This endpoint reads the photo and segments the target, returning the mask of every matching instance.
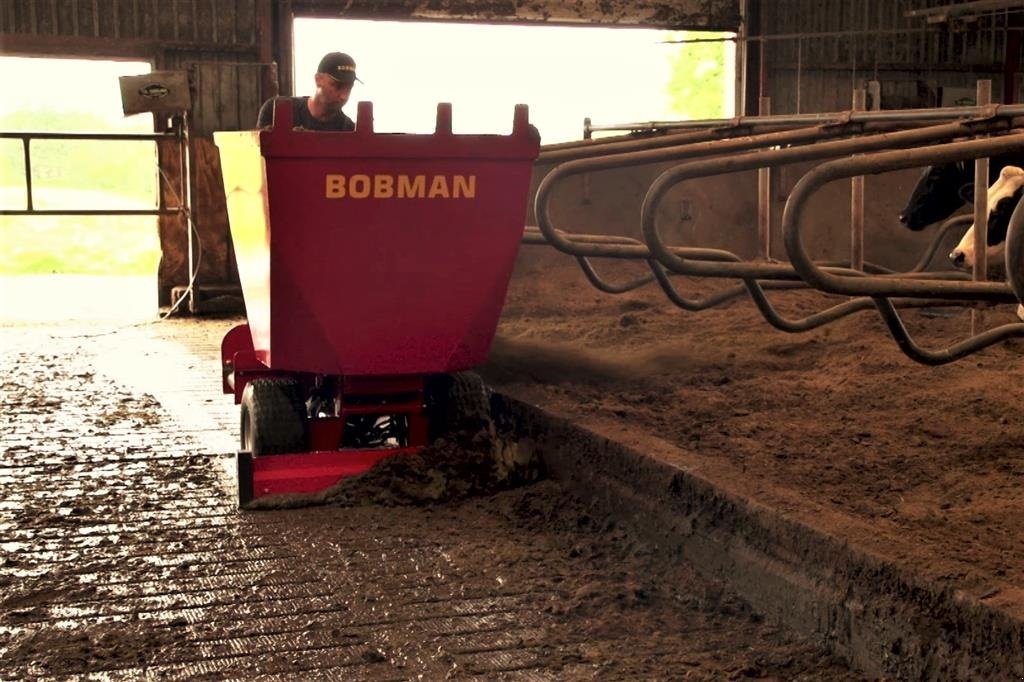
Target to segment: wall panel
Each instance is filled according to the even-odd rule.
[[[603,24],[734,31],[739,25],[739,0],[615,0],[533,0],[526,2],[518,0],[375,0],[290,0],[296,15],[313,15],[367,19],[411,19],[538,23]]]
[[[838,102],[848,109],[853,87],[871,79],[881,81],[883,108],[938,106],[940,93],[955,88],[972,87],[979,78],[992,79],[995,99],[1003,101],[1005,81],[1016,78],[1007,65],[1021,62],[1019,35],[1024,31],[1024,12],[985,12],[974,15],[951,16],[947,21],[932,24],[924,17],[909,17],[906,12],[950,5],[952,0],[761,0],[761,25],[750,27],[754,34],[768,37],[765,50],[766,91],[772,98],[773,113],[805,112],[833,110]]]

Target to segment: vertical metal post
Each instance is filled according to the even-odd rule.
[[[989,172],[989,158],[980,158],[975,161],[974,186],[974,256],[973,281],[982,282],[987,280],[987,258],[988,204],[987,195]],[[991,104],[992,81],[987,79],[977,81],[976,105],[981,106]],[[971,332],[972,336],[978,333],[978,329],[984,326],[982,311],[973,308],[971,319]]]
[[[199,237],[197,230],[193,230],[194,222],[191,205],[193,186],[193,179],[191,171],[192,141],[190,137],[188,113],[184,111],[180,116],[179,120],[181,140],[181,167],[183,192],[182,197],[182,205],[185,224],[188,248],[188,278],[187,288],[188,298],[187,303],[189,312],[193,314],[197,312],[195,297],[198,276],[196,258],[196,252],[199,247],[196,243]]]
[[[771,168],[766,167],[758,169],[758,242],[757,257],[762,260],[769,260],[771,252]],[[759,97],[759,116],[769,116],[771,112],[771,99],[767,97]]]
[[[590,193],[590,173],[584,173],[581,178],[582,184],[582,203],[588,206],[591,202]],[[584,139],[588,140],[592,139],[592,131],[591,127],[592,123],[591,118],[585,116],[584,123]]]
[[[23,150],[27,197],[26,195],[27,210],[31,211],[34,210],[33,201],[32,175],[30,151],[30,138],[26,137],[23,140]]]
[[[851,177],[851,232],[850,267],[855,270],[863,271],[864,263],[864,196],[865,180],[863,176]],[[854,111],[864,111],[866,107],[866,92],[864,88],[856,88],[853,92],[853,98],[852,107]]]
[[[748,48],[749,28],[748,24],[749,12],[748,4],[750,0],[741,0],[739,8],[740,20],[735,44],[736,48],[734,56],[736,65],[735,72],[734,92],[735,112],[738,117],[747,115],[746,101]]]

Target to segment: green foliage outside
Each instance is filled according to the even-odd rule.
[[[672,113],[682,120],[693,120],[719,118],[725,116],[723,87],[728,88],[730,84],[724,82],[727,54],[735,49],[733,41],[723,40],[718,42],[680,43],[671,59],[671,77],[667,85],[667,93]],[[678,41],[688,38],[701,39],[727,38],[729,33],[698,33],[679,31],[668,34],[665,40]]]
[[[155,216],[0,216],[0,274],[72,273],[77,274],[154,274],[159,255]],[[150,209],[156,207],[156,144],[144,141],[102,141],[36,140],[31,143],[33,197],[35,209]],[[92,114],[36,110],[19,111],[0,117],[0,131],[39,131],[125,132],[123,128]],[[26,207],[23,146],[20,140],[0,140],[0,208],[17,211]]]

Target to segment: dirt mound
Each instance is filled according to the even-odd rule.
[[[316,505],[353,506],[372,505],[395,506],[437,504],[492,494],[538,480],[542,477],[541,464],[529,440],[510,440],[496,435],[493,426],[473,432],[459,432],[437,440],[416,455],[399,455],[385,459],[365,474],[344,479],[336,485],[319,493],[307,495],[279,495],[256,499],[247,506],[251,509],[280,509]]]
[[[874,310],[867,310],[804,333],[786,334],[769,325],[748,298],[698,313],[679,311],[653,286],[617,297],[595,291],[571,261],[565,265],[514,278],[491,358],[481,371],[495,389],[623,441],[641,444],[652,438],[679,449],[696,469],[725,489],[776,508],[977,597],[1020,612],[1024,508],[1020,494],[1024,471],[1024,424],[1020,416],[1024,345],[1020,339],[1002,342],[960,361],[938,367],[918,365],[903,354]],[[951,346],[971,335],[972,311],[964,308],[925,308],[903,310],[902,319],[917,343],[933,351]],[[791,320],[818,313],[845,300],[810,290],[767,292],[778,313]],[[1016,321],[1015,305],[1003,305],[975,310],[979,331]],[[675,283],[690,296],[706,296],[726,284],[676,277]]]

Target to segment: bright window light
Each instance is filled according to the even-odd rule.
[[[0,131],[13,132],[153,133],[153,116],[146,114],[124,117],[118,76],[147,74],[153,70],[148,62],[39,58],[1,56],[0,61]],[[155,216],[0,215],[0,276],[48,276],[53,274],[146,276],[149,283],[142,291],[149,312],[156,306],[152,281],[160,255]],[[156,146],[150,141],[38,140],[31,141],[33,206],[39,210],[65,210],[150,209],[157,205]],[[28,201],[21,139],[0,140],[0,209],[25,210]],[[130,296],[127,287],[114,288]],[[0,316],[10,311],[0,305]],[[23,300],[36,302],[31,295]]]
[[[690,44],[670,43],[684,37],[684,33],[647,29],[305,19],[294,21],[295,94],[312,95],[316,67],[323,54],[333,51],[347,52],[356,59],[359,78],[345,111],[355,119],[357,101],[373,101],[375,131],[432,133],[439,101],[453,103],[453,127],[456,133],[509,133],[515,104],[524,103],[530,106],[530,120],[539,130],[544,144],[581,139],[585,116],[595,125],[733,116],[734,54],[732,41]],[[710,34],[687,32],[685,37],[702,37]]]

